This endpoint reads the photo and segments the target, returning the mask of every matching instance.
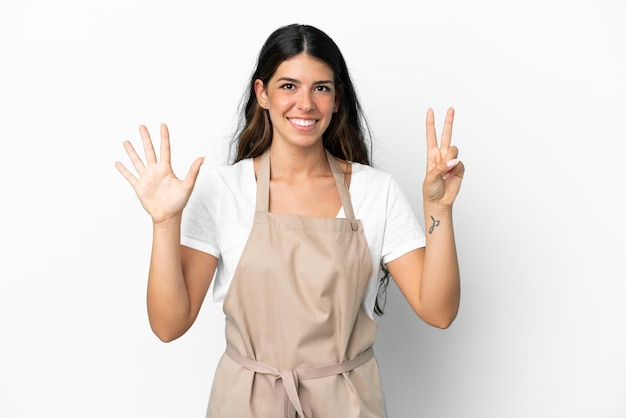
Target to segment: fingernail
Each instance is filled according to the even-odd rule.
[[[447,167],[449,168],[453,167],[457,165],[459,161],[458,159],[451,159],[453,160],[449,160],[446,164]]]

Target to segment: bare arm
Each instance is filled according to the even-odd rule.
[[[452,218],[452,205],[459,191],[465,167],[457,158],[459,149],[451,145],[452,124],[454,117],[454,109],[450,108],[447,113],[442,136],[441,145],[438,145],[434,124],[434,115],[430,108],[427,113],[426,124],[428,152],[428,164],[426,177],[423,186],[426,233],[426,247],[412,251],[388,263],[389,272],[415,312],[427,323],[440,328],[447,328],[454,320],[458,311],[460,300],[460,278]]]
[[[153,241],[147,292],[147,306],[150,323],[153,331],[162,341],[168,342],[180,337],[190,328],[197,316],[212,280],[218,261],[214,256],[180,245],[180,217],[167,224],[154,224],[153,229]]]
[[[180,245],[180,232],[182,212],[189,199],[199,172],[203,159],[199,158],[193,163],[186,177],[181,181],[173,173],[170,161],[170,145],[167,126],[161,125],[160,161],[157,160],[152,141],[146,128],[141,125],[140,130],[146,161],[145,165],[129,141],[123,144],[138,175],[134,175],[122,164],[117,162],[116,167],[132,186],[146,211],[150,214],[153,222],[153,241],[147,292],[147,307],[151,326],[156,335],[164,341],[170,341],[179,337],[187,331],[196,318],[203,300],[210,285],[217,262],[215,257]]]

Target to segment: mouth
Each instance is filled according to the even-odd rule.
[[[289,121],[293,124],[299,127],[306,128],[313,126],[317,121],[318,120],[310,119],[289,118]]]

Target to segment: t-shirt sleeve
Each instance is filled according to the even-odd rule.
[[[181,245],[189,247],[212,255],[218,258],[220,257],[218,229],[217,227],[219,220],[215,218],[219,215],[219,199],[215,198],[219,195],[219,178],[214,168],[207,171],[201,171],[187,205],[183,211],[181,229]]]
[[[382,260],[385,264],[415,249],[420,248],[425,246],[425,236],[422,228],[418,222],[414,212],[405,195],[394,178],[390,177],[387,199],[386,216],[382,250]]]

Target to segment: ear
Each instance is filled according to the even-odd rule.
[[[268,100],[267,99],[267,94],[264,85],[263,81],[259,79],[256,79],[254,83],[254,88],[256,96],[257,101],[259,104],[261,108],[267,109],[268,105],[267,104]]]

